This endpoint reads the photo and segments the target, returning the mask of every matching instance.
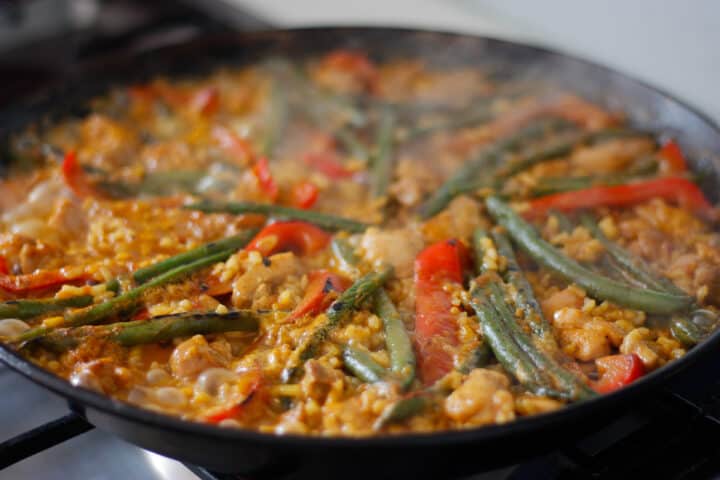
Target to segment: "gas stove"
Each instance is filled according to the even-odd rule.
[[[488,472],[478,472],[466,479],[585,478],[621,478],[635,476],[666,478],[711,478],[720,475],[720,443],[713,440],[720,437],[720,382],[710,381],[720,369],[720,358],[710,358],[636,408],[589,436],[544,455]],[[113,0],[100,3],[89,0],[62,1],[68,10],[51,10],[58,21],[38,22],[28,30],[22,23],[30,4],[47,2],[9,2],[0,0],[0,50],[4,44],[2,33],[14,28],[22,39],[0,53],[0,73],[6,81],[0,93],[0,104],[18,95],[35,89],[69,72],[79,64],[101,55],[121,51],[140,51],[189,39],[202,33],[263,28],[267,23],[243,10],[218,0],[191,2]],[[59,478],[213,480],[241,480],[242,476],[214,473],[198,465],[187,465],[134,446],[104,432],[94,429],[69,410],[65,401],[0,365],[0,420],[0,478],[47,480]],[[295,471],[274,479],[303,479],[313,477],[313,472]]]

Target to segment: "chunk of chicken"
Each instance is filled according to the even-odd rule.
[[[445,411],[448,416],[456,421],[472,425],[482,425],[508,422],[515,418],[513,397],[509,389],[510,382],[506,376],[493,370],[485,369],[474,369],[460,387],[453,392],[445,401]]]
[[[644,154],[652,152],[654,148],[653,144],[650,140],[644,139],[619,139],[580,149],[571,156],[571,164],[575,167],[589,174],[608,174],[620,171],[625,168],[635,159]]]
[[[229,344],[224,341],[219,341],[209,344],[203,335],[196,335],[176,346],[170,358],[170,365],[172,373],[177,377],[188,379],[192,379],[198,376],[202,372],[210,368],[218,367],[225,368],[229,365],[231,358],[231,349]]]
[[[660,366],[660,356],[658,352],[658,347],[653,340],[653,334],[648,328],[643,327],[632,330],[626,335],[620,346],[621,354],[636,354],[642,361],[647,370],[651,370]]]
[[[324,402],[334,383],[339,381],[342,382],[343,374],[337,370],[325,366],[316,360],[310,360],[305,363],[304,367],[305,373],[300,383],[303,392],[305,396],[311,398],[321,404]]]
[[[429,220],[423,226],[422,231],[427,240],[432,243],[445,240],[449,238],[457,238],[467,240],[471,238],[472,234],[477,227],[487,228],[490,224],[480,215],[480,209],[477,202],[466,196],[461,196],[454,199],[445,210]]]
[[[72,385],[82,387],[106,394],[112,393],[126,386],[130,380],[130,372],[125,368],[116,366],[113,359],[105,357],[75,364],[69,380]]]
[[[361,244],[365,259],[374,265],[387,264],[392,265],[395,269],[395,275],[400,278],[412,277],[415,258],[424,245],[422,236],[416,229],[408,228],[389,230],[380,230],[376,228],[369,228],[362,237]]]
[[[285,252],[270,256],[267,261],[252,265],[241,275],[237,278],[233,284],[233,290],[232,301],[234,306],[239,307],[247,307],[251,305],[258,294],[269,293],[270,289],[275,287],[281,283],[291,275],[298,274],[300,270],[300,263],[298,258],[291,252]]]

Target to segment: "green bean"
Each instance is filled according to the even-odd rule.
[[[239,310],[221,314],[212,312],[194,313],[184,313],[160,316],[149,319],[130,322],[122,322],[108,325],[94,326],[89,325],[71,328],[64,328],[53,330],[46,335],[37,339],[42,345],[54,351],[63,351],[74,348],[88,337],[105,338],[126,347],[144,344],[164,342],[174,338],[202,334],[218,333],[230,331],[239,331],[256,332],[260,326],[257,314],[247,310]]]
[[[312,223],[324,229],[331,230],[343,230],[354,233],[364,232],[369,225],[358,221],[329,214],[271,204],[263,204],[247,202],[239,202],[217,203],[204,201],[185,206],[186,209],[201,211],[207,213],[221,213],[238,214],[254,213],[287,220],[297,220]]]
[[[342,127],[334,131],[334,135],[342,144],[346,152],[352,157],[361,161],[368,162],[370,156],[367,148],[357,136],[350,130],[346,127]]]
[[[497,197],[492,196],[485,201],[487,209],[497,222],[506,228],[513,239],[521,248],[537,262],[569,281],[575,282],[593,296],[600,299],[611,301],[619,305],[637,309],[650,313],[666,314],[686,309],[691,305],[691,300],[685,296],[671,295],[664,292],[639,288],[617,283],[582,266],[564,255],[556,248],[541,238],[530,224],[526,222],[507,204]]]
[[[442,211],[455,196],[478,188],[477,176],[484,171],[488,170],[492,171],[503,156],[517,148],[525,142],[541,136],[548,132],[566,124],[553,118],[540,120],[530,124],[519,131],[486,147],[474,158],[469,160],[428,199],[420,206],[420,214],[422,218],[426,219]],[[490,184],[489,180],[480,179],[485,185]]]
[[[417,126],[409,130],[402,139],[404,141],[411,141],[427,135],[442,131],[450,131],[482,124],[489,122],[494,118],[493,113],[486,107],[483,109],[474,109],[471,111],[457,114],[447,120],[438,122],[425,126]]]
[[[27,300],[14,300],[0,303],[0,318],[10,318],[27,319],[43,315],[61,312],[67,308],[77,308],[86,307],[92,304],[94,299],[93,295],[82,295],[78,296],[60,299],[51,298],[49,299]]]
[[[391,300],[384,289],[380,288],[375,295],[374,310],[377,315],[382,319],[384,327],[385,339],[390,359],[391,371],[401,380],[400,384],[403,389],[407,389],[413,382],[415,375],[416,361],[414,352],[410,338],[405,328],[403,321]]]
[[[382,115],[378,128],[376,142],[376,149],[371,168],[371,194],[375,197],[382,197],[386,195],[393,175],[393,157],[392,146],[394,134],[395,122],[394,116],[390,110],[385,110]]]
[[[281,379],[285,384],[294,380],[301,374],[303,364],[314,356],[318,348],[327,338],[330,333],[355,310],[357,309],[379,289],[392,274],[392,268],[388,268],[380,272],[372,272],[360,278],[353,285],[340,295],[338,299],[329,306],[325,313],[326,318],[324,322],[313,330],[300,344],[292,354],[286,367],[281,374]]]
[[[191,263],[173,268],[128,291],[118,296],[84,310],[66,315],[62,326],[73,327],[99,323],[113,316],[135,307],[145,292],[153,288],[165,285],[176,281],[196,271],[218,262],[225,261],[235,250],[227,250],[195,261]],[[53,329],[48,327],[37,327],[23,333],[12,341],[17,342],[25,342],[46,334]]]
[[[489,364],[493,354],[486,341],[481,341],[479,345],[471,350],[470,354],[468,355],[457,369],[461,374],[469,374],[473,369],[483,367]]]
[[[359,260],[358,256],[356,255],[352,246],[346,239],[339,238],[335,237],[331,243],[331,248],[335,256],[348,268],[355,268]]]
[[[506,260],[507,266],[503,276],[507,283],[514,286],[517,292],[517,303],[522,308],[525,318],[528,322],[534,334],[538,336],[544,347],[549,349],[555,354],[558,348],[553,335],[552,328],[544,316],[540,305],[535,297],[531,286],[523,274],[509,240],[506,234],[497,231],[493,233],[492,237],[499,254],[503,256]]]
[[[358,378],[365,382],[372,383],[383,381],[387,375],[387,371],[380,365],[366,352],[346,344],[342,354],[345,367]]]
[[[613,258],[632,275],[654,290],[663,291],[673,295],[690,297],[670,280],[661,276],[653,274],[651,268],[641,259],[628,252],[618,245],[607,238],[597,224],[594,218],[587,214],[583,214],[580,218],[583,226],[588,229],[592,236],[601,243],[609,255]]]
[[[690,313],[689,316],[674,316],[671,320],[671,332],[675,338],[687,347],[691,347],[702,341],[717,328],[718,320],[718,315],[714,312],[704,309],[696,309]]]
[[[431,404],[431,399],[429,395],[425,394],[415,394],[399,400],[387,406],[377,419],[373,425],[373,429],[377,431],[382,429],[386,426],[393,423],[398,423],[411,417],[419,413]]]
[[[284,89],[279,80],[275,79],[272,83],[270,90],[269,115],[268,127],[263,140],[262,151],[265,156],[272,158],[278,145],[281,141],[287,125],[289,113],[288,110],[288,100]]]
[[[236,235],[219,240],[207,243],[189,251],[173,256],[161,261],[135,271],[132,276],[137,283],[141,284],[156,276],[175,268],[217,253],[229,250],[238,250],[246,246],[248,242],[252,239],[257,232],[257,229],[250,229]]]

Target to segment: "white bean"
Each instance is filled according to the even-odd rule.
[[[223,384],[231,382],[238,378],[238,375],[230,370],[222,368],[209,368],[201,373],[198,377],[196,383],[197,388],[206,393],[212,395],[216,395]]]
[[[165,382],[170,379],[170,375],[163,369],[157,368],[153,368],[146,373],[146,380],[152,385],[157,385]]]
[[[155,390],[154,395],[155,401],[166,406],[175,407],[183,407],[187,402],[187,398],[184,393],[180,389],[173,387],[162,387]]]
[[[30,329],[30,326],[22,320],[11,318],[0,320],[0,337],[8,337],[12,338]]]

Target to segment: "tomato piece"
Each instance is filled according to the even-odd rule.
[[[78,161],[75,151],[69,150],[65,154],[61,169],[63,177],[65,183],[77,197],[93,196],[96,192],[92,185],[90,184],[82,167]]]
[[[271,173],[267,158],[263,156],[258,159],[253,167],[253,171],[263,192],[272,200],[276,200],[279,192],[278,187]]]
[[[289,221],[285,222],[276,222],[265,227],[253,238],[245,250],[255,250],[260,252],[265,256],[284,251],[291,251],[299,255],[314,253],[323,249],[328,245],[331,235],[323,230],[309,223],[298,221]]]
[[[332,179],[342,179],[351,177],[354,173],[347,169],[340,161],[336,152],[332,151],[318,151],[306,154],[303,158],[304,163],[314,169],[322,173]]]
[[[616,207],[633,205],[655,198],[661,198],[691,209],[700,214],[706,215],[711,211],[712,207],[698,186],[688,179],[677,177],[666,177],[622,185],[610,186],[597,186],[579,190],[548,195],[536,199],[530,202],[529,215],[537,215],[544,214],[551,209],[570,211],[578,209],[606,206]]]
[[[18,294],[26,293],[26,292],[48,288],[68,283],[84,281],[90,278],[84,273],[69,275],[62,270],[41,270],[30,274],[12,275],[4,274],[0,276],[0,288]]]
[[[681,174],[687,172],[688,168],[686,159],[678,143],[674,140],[668,140],[662,147],[660,151],[660,156],[665,162],[667,171],[672,174]]]
[[[245,408],[258,391],[262,383],[262,376],[260,372],[254,370],[249,372],[239,381],[241,394],[240,398],[227,407],[220,407],[215,409],[205,416],[205,420],[210,423],[218,423],[224,420],[237,417],[242,414]]]
[[[218,126],[212,129],[212,135],[220,147],[228,153],[239,165],[244,166],[252,162],[254,158],[254,152],[249,142],[225,127]]]
[[[446,285],[450,283],[462,284],[463,274],[468,258],[467,248],[459,241],[452,239],[433,244],[422,251],[416,258],[414,276],[416,301],[415,332],[415,340],[421,379],[425,385],[430,385],[452,370],[453,366],[452,350],[458,345],[458,327],[455,317],[451,312],[453,306],[451,295],[446,289]]]
[[[318,188],[313,182],[304,181],[295,185],[292,190],[291,194],[293,206],[303,209],[307,209],[313,206],[317,200],[319,192]]]
[[[219,107],[220,104],[219,99],[219,92],[217,88],[213,86],[202,88],[195,91],[190,98],[188,102],[189,109],[193,112],[205,115],[211,115],[215,113]]]
[[[598,381],[594,382],[593,387],[598,393],[609,393],[625,386],[631,383],[645,374],[645,370],[644,365],[639,357],[634,353],[629,355],[614,355],[602,357],[595,360],[600,377]]]
[[[300,303],[287,318],[286,321],[291,321],[309,314],[316,314],[328,307],[337,296],[348,288],[351,282],[346,278],[336,274],[323,270],[310,272],[308,286],[303,299]]]

